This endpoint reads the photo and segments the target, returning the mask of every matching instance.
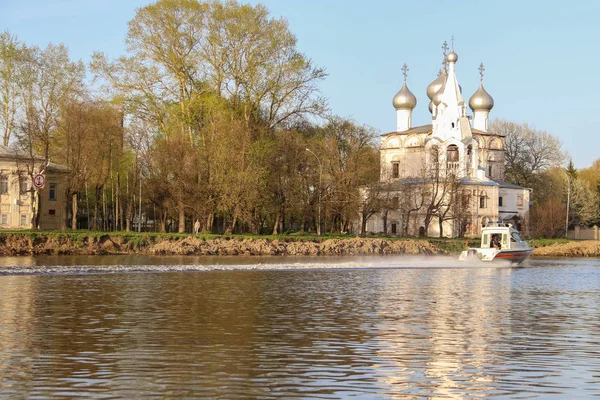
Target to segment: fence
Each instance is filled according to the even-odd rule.
[[[589,228],[585,227],[575,226],[574,229],[570,229],[567,234],[567,239],[582,240],[600,240],[599,228],[596,226]]]

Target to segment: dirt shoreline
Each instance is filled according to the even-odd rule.
[[[67,235],[50,235],[0,234],[0,255],[10,256],[25,255],[191,255],[240,255],[309,256],[332,255],[389,255],[395,254],[418,255],[439,255],[450,254],[445,250],[441,249],[425,240],[391,240],[375,238],[361,238],[310,240],[297,239],[283,240],[277,239],[222,237],[206,239],[191,235],[185,237],[135,236],[111,235],[77,236],[75,240]]]
[[[92,234],[76,233],[69,234],[36,232],[37,233],[0,233],[0,255],[7,256],[30,255],[194,255],[201,256],[230,255],[263,256],[267,255],[280,256],[327,256],[350,255],[457,255],[464,248],[477,245],[475,240],[412,239],[396,239],[355,237],[349,238],[306,238],[294,237],[277,239],[256,237],[214,237],[182,236],[131,234],[108,234],[96,233]],[[600,241],[575,241],[564,243],[555,243],[548,246],[535,248],[532,257],[600,257]]]

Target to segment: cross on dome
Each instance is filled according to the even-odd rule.
[[[406,82],[407,78],[407,73],[409,70],[409,68],[408,68],[406,63],[405,62],[402,68],[404,78],[404,82]]]
[[[485,68],[484,69],[484,65],[485,64],[481,63],[478,69],[480,74],[480,81],[484,80],[483,79]]]

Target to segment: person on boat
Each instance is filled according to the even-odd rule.
[[[499,239],[499,235],[495,234],[491,236],[491,245],[490,247],[496,248],[500,249],[501,247],[500,241]]]

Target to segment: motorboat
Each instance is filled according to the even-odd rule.
[[[481,246],[478,248],[470,248],[461,253],[459,260],[463,261],[471,259],[478,259],[482,261],[491,261],[506,260],[512,263],[520,263],[526,259],[534,249],[528,243],[522,240],[517,230],[513,228],[512,224],[494,223],[482,228]]]

